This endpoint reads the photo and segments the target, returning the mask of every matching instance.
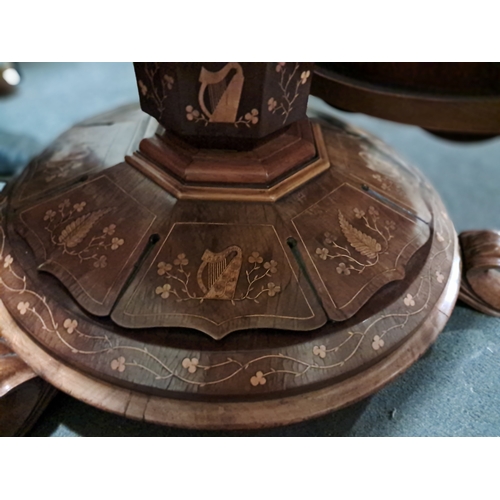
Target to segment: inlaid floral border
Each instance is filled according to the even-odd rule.
[[[427,273],[422,276],[417,285],[413,285],[408,294],[400,299],[404,312],[382,314],[360,329],[353,328],[343,334],[343,338],[329,345],[310,343],[310,357],[300,358],[278,353],[265,354],[246,361],[230,357],[223,361],[214,364],[203,362],[204,355],[184,357],[179,363],[170,365],[144,348],[135,347],[111,340],[107,335],[91,335],[81,330],[77,320],[69,316],[59,325],[45,297],[28,288],[27,279],[16,272],[14,259],[10,253],[6,254],[6,240],[3,225],[0,226],[0,288],[19,298],[16,308],[20,316],[30,315],[36,320],[42,330],[54,336],[72,353],[84,356],[106,356],[109,369],[117,375],[136,369],[149,373],[153,380],[164,380],[174,378],[188,385],[201,387],[225,383],[241,374],[246,376],[250,389],[265,385],[269,378],[279,375],[296,378],[304,376],[307,372],[319,370],[326,371],[341,367],[356,355],[363,343],[369,342],[374,351],[381,351],[386,345],[386,336],[394,331],[403,329],[411,318],[420,315],[428,308],[434,281],[441,285],[445,282],[445,273],[439,265],[434,266],[436,259],[448,251],[453,242],[453,231],[438,218],[436,222],[434,246],[439,246],[430,259]],[[103,347],[86,351],[77,346],[76,338],[98,342]],[[202,375],[206,372],[220,372],[223,367],[225,373],[212,380],[205,380]],[[0,224],[4,221],[0,215]],[[270,366],[278,363],[279,367]],[[441,212],[445,219],[446,214]]]

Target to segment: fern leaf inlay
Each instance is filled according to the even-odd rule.
[[[68,248],[73,248],[83,241],[83,240],[98,220],[112,209],[106,208],[108,209],[101,209],[81,216],[66,226],[61,233],[58,239],[60,243],[64,244]]]
[[[351,246],[362,255],[367,257],[370,259],[375,259],[382,248],[380,244],[372,237],[362,232],[355,228],[349,223],[340,210],[339,211],[339,222],[342,232]]]

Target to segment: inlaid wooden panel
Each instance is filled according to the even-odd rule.
[[[275,202],[177,200],[159,185],[128,164],[122,163],[90,176],[88,180],[46,195],[43,202],[34,198],[20,212],[9,207],[6,224],[2,224],[0,254],[0,296],[7,310],[29,337],[54,360],[60,360],[79,373],[121,391],[134,390],[148,398],[206,401],[216,405],[229,399],[241,405],[313,391],[325,386],[340,385],[386,359],[435,319],[434,308],[450,285],[453,293],[457,265],[452,269],[456,247],[453,227],[434,194],[430,227],[375,190],[364,191],[359,183],[333,165]],[[75,210],[78,216],[113,205],[126,199],[128,208],[119,212],[128,215],[118,223],[106,219],[115,213],[106,213],[91,227],[97,231],[116,223],[112,237],[125,240],[107,256],[123,251],[132,239],[139,243],[137,219],[144,220],[143,208],[155,218],[143,237],[145,251],[135,258],[126,281],[115,281],[118,300],[108,317],[96,317],[81,307],[77,288],[64,288],[57,279],[37,269],[46,246],[53,243],[44,226],[62,210]],[[365,226],[364,216],[373,228],[371,216],[378,217],[377,226],[391,246],[411,242],[410,234],[423,226],[427,236],[404,266],[404,276],[373,289],[349,320],[325,323],[325,286],[314,277],[313,259],[330,276],[328,282],[333,292],[354,290],[345,285],[347,279],[367,278],[379,266],[388,267],[383,238]],[[359,273],[328,258],[323,259],[326,238],[359,255],[358,262],[373,262],[369,252],[380,254],[378,262]],[[151,310],[155,321],[136,328],[120,326],[124,306],[134,308],[133,314]],[[29,213],[38,235],[27,244],[19,225],[21,212]],[[92,286],[105,288],[109,266],[94,271],[93,264],[86,276],[93,276]],[[177,306],[185,319],[183,326],[161,326],[157,318],[174,317]],[[392,216],[402,232],[390,240],[385,226]],[[207,318],[230,326],[231,333],[212,327]],[[73,199],[73,192],[85,192],[93,186],[88,200]],[[131,416],[143,413],[133,402],[125,403]],[[355,235],[368,246],[368,253],[361,246],[343,232]],[[309,312],[302,299],[303,295],[316,317],[303,320]],[[351,399],[375,389],[373,384],[370,390],[354,391]],[[37,212],[30,209],[48,202],[56,207],[45,205]],[[308,211],[317,205],[321,209],[311,217]],[[59,243],[63,228],[54,235]],[[336,232],[337,240],[323,234]],[[79,258],[70,264],[79,269]],[[118,408],[109,400],[108,410]],[[303,244],[300,234],[309,235]],[[48,238],[43,245],[38,238]],[[62,253],[56,258],[70,258]],[[126,302],[136,292],[136,299]]]
[[[17,190],[11,201],[14,206],[22,206],[31,200],[56,191],[75,183],[87,176],[122,162],[125,155],[134,151],[145,134],[153,133],[157,126],[155,120],[141,112],[138,106],[125,106],[120,116],[114,118],[105,116],[96,118],[73,128],[63,134],[48,148],[39,156],[35,158],[25,171],[21,189]]]
[[[142,106],[161,120],[169,134],[135,110],[119,110],[78,125],[31,165],[13,189],[9,205],[0,207],[0,333],[43,378],[94,405],[132,417],[156,422],[201,427],[243,428],[291,422],[349,404],[376,391],[416,360],[436,337],[450,313],[458,289],[459,265],[455,231],[440,201],[426,181],[375,138],[332,120],[325,124],[303,120],[311,73],[303,63],[140,63],[136,68]],[[239,151],[217,151],[216,146]],[[142,139],[140,151],[132,151]]]
[[[188,329],[158,329],[150,334],[145,330],[121,329],[86,315],[62,298],[57,288],[41,279],[39,274],[30,271],[28,276],[23,268],[29,269],[30,261],[24,252],[15,252],[9,242],[15,240],[12,233],[6,241],[0,229],[2,241],[0,256],[0,291],[3,302],[12,316],[48,353],[83,372],[125,388],[134,387],[146,394],[160,394],[164,396],[193,398],[204,397],[217,401],[226,396],[249,398],[276,396],[290,390],[309,390],[321,384],[337,382],[385,359],[387,355],[427,324],[432,307],[452,282],[451,298],[447,300],[447,312],[455,297],[458,284],[458,267],[453,265],[456,248],[456,238],[451,224],[437,208],[435,212],[433,239],[425,246],[411,266],[405,279],[395,282],[373,297],[363,310],[349,321],[326,325],[311,332],[290,332],[251,330],[247,333],[238,332],[216,341]],[[252,215],[241,212],[242,221],[252,222]],[[220,218],[229,218],[229,212],[220,214]],[[203,208],[199,206],[199,215],[202,219]],[[271,342],[272,337],[278,337],[279,342]]]
[[[351,317],[378,290],[389,282],[403,278],[405,274],[405,267],[409,260],[428,240],[430,233],[428,226],[417,219],[407,217],[364,192],[348,184],[343,184],[293,218],[292,222],[298,233],[302,244],[298,249],[299,253],[305,252],[302,256],[310,276],[331,319],[342,320]]]
[[[228,204],[206,204],[203,211],[195,202],[183,204],[165,238],[149,263],[143,267],[112,313],[113,321],[125,327],[184,326],[201,330],[218,339],[233,331],[249,328],[272,328],[307,331],[324,325],[325,317],[296,262],[284,238],[280,237],[273,223],[273,210],[268,208],[270,223],[255,221],[256,216],[241,220],[249,210]]]
[[[305,117],[313,67],[313,63],[260,63],[216,62],[200,63],[134,62],[141,106],[144,111],[153,116],[168,130],[199,146],[232,149],[248,149],[254,145],[255,141]]]
[[[24,236],[34,251],[39,270],[49,272],[57,277],[69,289],[76,300],[93,315],[108,315],[127,277],[146,245],[155,216],[149,209],[124,191],[121,187],[106,176],[102,175],[79,185],[59,195],[34,205],[20,213],[17,231]]]
[[[346,176],[354,183],[365,186],[429,223],[431,215],[425,199],[415,187],[424,186],[422,175],[418,173],[402,159],[397,156],[381,141],[351,127],[343,129],[329,126],[323,128],[329,158],[332,165],[338,173]]]

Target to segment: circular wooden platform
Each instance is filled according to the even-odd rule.
[[[458,294],[460,265],[455,231],[438,196],[422,176],[376,139],[337,122],[317,123],[330,167],[274,203],[178,200],[124,159],[154,127],[150,119],[132,106],[88,122],[69,131],[28,167],[3,204],[0,263],[1,333],[35,372],[62,390],[100,408],[155,423],[200,428],[252,428],[292,423],[346,406],[378,390],[413,363],[425,351],[445,325]]]

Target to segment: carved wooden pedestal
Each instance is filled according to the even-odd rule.
[[[499,274],[500,262],[500,231],[485,230],[481,231],[469,231],[459,234],[463,257],[463,275],[460,292],[460,299],[472,307],[488,315],[500,317],[500,278]]]
[[[456,233],[438,196],[422,176],[377,140],[340,123],[303,122],[303,130],[270,137],[284,145],[295,142],[304,146],[286,171],[274,175],[272,165],[263,178],[215,184],[197,176],[196,162],[222,163],[228,158],[183,144],[136,107],[127,107],[72,128],[26,169],[2,207],[0,285],[2,335],[33,370],[58,388],[100,408],[147,421],[196,428],[252,428],[298,422],[350,404],[380,389],[420,357],[445,325],[458,294],[460,268]],[[235,163],[248,161],[248,151],[233,152]],[[252,161],[262,163],[266,143],[259,143],[261,155],[253,154]],[[176,174],[166,164],[167,160],[180,167]]]

